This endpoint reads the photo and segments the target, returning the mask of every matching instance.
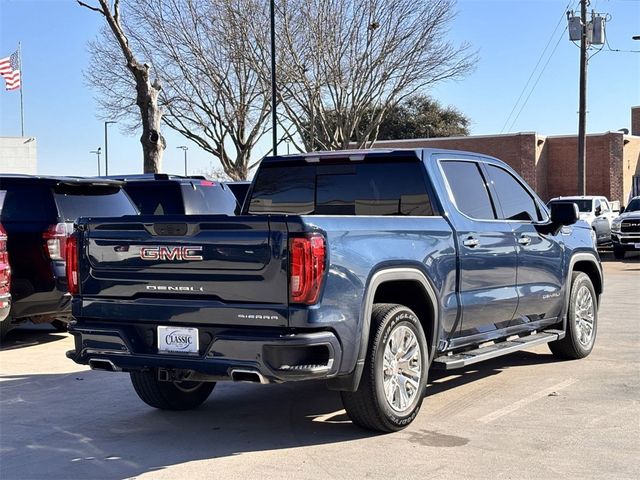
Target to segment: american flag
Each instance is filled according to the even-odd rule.
[[[6,86],[6,90],[18,90],[21,86],[21,79],[19,55],[17,51],[10,56],[0,59],[0,74],[5,80]]]

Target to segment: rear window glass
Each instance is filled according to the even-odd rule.
[[[224,189],[220,183],[208,181],[194,181],[187,184],[181,184],[186,213],[189,214],[221,214],[234,215],[237,205],[236,198],[230,190]]]
[[[65,221],[74,221],[80,217],[116,217],[126,215],[137,215],[138,213],[129,199],[120,187],[109,187],[92,185],[72,186],[63,185],[54,188],[54,195],[57,206],[61,216]]]
[[[138,209],[142,214],[151,215],[184,214],[185,212],[180,185],[174,182],[143,182],[139,183],[127,183],[124,188],[127,193],[131,198]]]
[[[25,183],[15,183],[3,182],[3,187],[6,191],[4,203],[2,210],[2,221],[44,222],[55,223],[57,218],[57,212],[54,204],[50,187],[46,185],[29,185]]]
[[[353,165],[312,165],[292,166],[266,165],[258,172],[249,206],[249,213],[274,213],[330,215],[384,215],[429,216],[434,215],[421,164],[417,162],[396,162],[368,163]]]

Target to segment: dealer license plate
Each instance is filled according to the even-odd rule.
[[[199,342],[198,329],[194,328],[182,327],[158,326],[158,352],[198,353],[199,347]]]
[[[634,246],[635,249],[640,249],[640,243],[635,243]]]

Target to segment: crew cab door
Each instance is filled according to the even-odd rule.
[[[488,191],[485,179],[478,163],[469,159],[451,160],[447,159],[439,161],[447,183],[450,199],[455,207],[450,209],[449,217],[453,224],[456,232],[459,252],[459,293],[462,310],[461,328],[457,333],[457,337],[472,337],[476,340],[481,340],[483,336],[489,338],[496,329],[507,327],[512,319],[517,306],[518,296],[516,288],[517,259],[515,238],[510,224],[499,220]]]
[[[559,236],[548,234],[542,234],[536,229],[536,225],[547,221],[546,215],[541,206],[541,202],[525,187],[523,182],[510,172],[500,166],[484,163],[483,169],[489,181],[491,193],[497,208],[499,218],[511,226],[517,245],[518,258],[517,279],[518,305],[512,325],[547,319],[551,320],[559,315],[563,303],[562,288],[564,281],[563,254]]]

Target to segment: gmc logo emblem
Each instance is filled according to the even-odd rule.
[[[149,247],[140,247],[140,259],[145,260],[180,261],[185,260],[201,261],[203,258],[201,254],[203,247],[201,246],[175,246],[171,247],[167,246],[149,246]]]

